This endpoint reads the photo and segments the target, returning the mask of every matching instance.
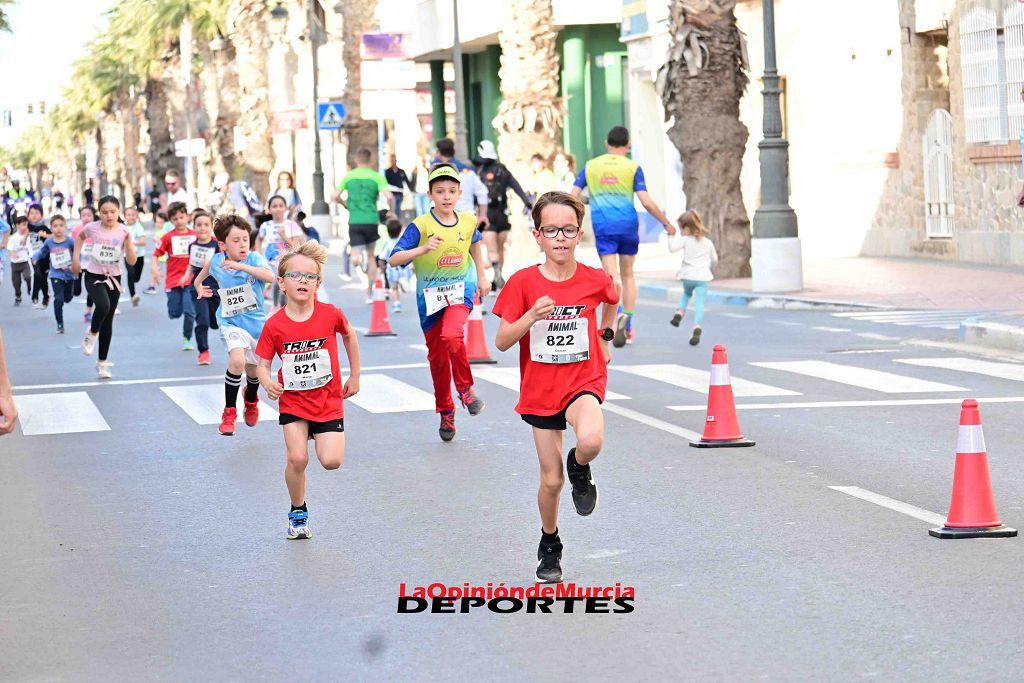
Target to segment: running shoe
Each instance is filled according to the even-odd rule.
[[[58,325],[57,328],[57,333],[60,334],[64,334],[65,330],[63,325]]]
[[[450,442],[454,438],[456,433],[455,422],[455,414],[453,409],[452,411],[442,412],[440,414],[440,420],[439,435],[443,442]]]
[[[312,534],[308,526],[308,512],[304,510],[293,510],[288,514],[289,526],[288,524],[287,538],[291,540],[302,539],[312,539]]]
[[[210,365],[211,361],[210,354],[208,350],[206,351],[199,351],[197,363],[199,365]]]
[[[112,378],[112,374],[110,369],[113,365],[113,363],[106,361],[97,361],[97,377],[102,380]]]
[[[134,307],[138,307],[140,303],[141,299],[138,295],[133,295],[131,298],[132,303]]]
[[[83,318],[85,323],[91,322],[92,318],[92,312],[87,310],[84,314]]]
[[[45,309],[46,306],[34,300],[32,308],[36,310],[41,310]]]
[[[401,313],[402,311],[402,306],[401,302],[397,301],[395,301],[394,303],[393,301],[392,309],[393,313]]]
[[[468,410],[471,416],[476,416],[484,409],[485,405],[483,401],[477,397],[475,395],[471,387],[464,392],[458,394],[459,399],[464,407]]]
[[[121,310],[120,312],[119,308],[115,308],[115,312],[114,310],[115,315],[121,315]]]
[[[14,306],[16,306],[16,307],[21,305],[22,299],[20,298],[16,298],[14,302]]]
[[[93,354],[96,338],[90,331],[87,331],[81,343],[81,348],[84,355],[89,356]]]
[[[594,512],[598,503],[598,491],[589,465],[573,467],[574,457],[576,449],[572,448],[567,455],[566,470],[572,489],[572,500],[577,512],[581,516],[588,516]]]
[[[151,295],[153,295],[157,294],[157,289],[153,286],[148,286],[144,291],[144,293]]]
[[[194,349],[192,340],[189,338],[183,338],[182,343],[182,351],[190,351]]]
[[[624,313],[619,313],[616,318],[615,325],[615,330],[613,340],[613,346],[616,348],[621,348],[625,346],[626,342],[626,328],[630,318]]]
[[[244,408],[243,415],[245,424],[250,427],[254,427],[257,425],[259,417],[259,403],[258,400],[253,402],[244,401]]]
[[[540,583],[560,583],[562,580],[562,570],[560,564],[563,546],[559,541],[552,543],[546,543],[541,540],[538,550],[538,564],[535,575],[536,581]]]
[[[233,407],[226,407],[223,412],[219,430],[220,434],[228,436],[233,435],[235,430],[235,425],[237,418],[237,408]]]
[[[45,296],[42,302],[42,306],[44,309],[48,307],[50,302],[50,298]]]
[[[679,327],[680,324],[684,316],[678,312],[676,312],[670,321],[670,324],[675,327]]]
[[[700,339],[702,331],[701,327],[694,327],[689,343],[692,346],[696,346],[700,343]]]
[[[628,329],[626,335],[626,341],[627,345],[631,345],[635,342],[636,334],[635,329]]]

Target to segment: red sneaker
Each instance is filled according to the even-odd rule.
[[[198,356],[197,365],[210,365],[211,361],[210,354],[208,350],[206,351],[201,351]]]
[[[237,417],[237,408],[233,407],[228,407],[223,410],[221,423],[219,429],[220,434],[229,436],[234,434]]]
[[[253,402],[244,401],[244,412],[243,410],[244,421],[247,426],[252,427],[256,426],[259,418],[259,403],[258,400]]]

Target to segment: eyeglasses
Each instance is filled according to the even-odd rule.
[[[571,239],[575,238],[580,233],[580,226],[570,225],[568,226],[541,226],[538,230],[545,238],[554,239],[560,231],[566,238]]]
[[[312,283],[320,280],[321,276],[315,273],[308,273],[293,271],[284,274],[284,278],[297,282],[305,282]]]

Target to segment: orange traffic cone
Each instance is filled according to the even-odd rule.
[[[715,345],[713,351],[707,413],[704,432],[700,442],[691,442],[690,446],[698,448],[743,447],[755,446],[755,442],[745,438],[742,434],[738,424],[725,346]]]
[[[966,399],[962,404],[954,474],[952,497],[945,526],[929,530],[930,535],[941,538],[1012,537],[1017,536],[1017,530],[1003,525],[997,513],[993,496],[978,402],[974,399]]]
[[[476,295],[474,300],[475,304],[468,317],[467,335],[466,340],[467,354],[470,364],[494,364],[498,362],[491,358],[487,347],[481,309],[481,301],[479,295]]]
[[[386,291],[383,283],[383,279],[379,274],[374,284],[370,327],[364,336],[370,337],[381,336],[396,336],[396,333],[392,331],[387,312]]]

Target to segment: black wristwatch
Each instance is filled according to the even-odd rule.
[[[607,327],[600,330],[600,334],[601,338],[605,341],[612,341],[615,335],[614,331],[611,327]]]

